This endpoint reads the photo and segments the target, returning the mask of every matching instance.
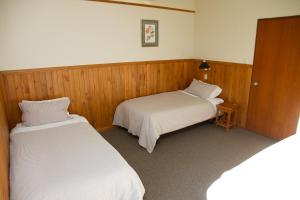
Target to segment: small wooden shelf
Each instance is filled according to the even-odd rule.
[[[225,127],[227,131],[236,125],[236,114],[238,107],[238,105],[233,103],[226,102],[221,104],[220,103],[217,107],[216,120],[216,126],[220,126]]]

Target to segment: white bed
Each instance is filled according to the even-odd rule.
[[[128,132],[139,137],[139,144],[146,149],[151,154],[160,135],[167,133],[198,123],[202,122],[215,117],[216,111],[216,104],[224,102],[220,99],[206,100],[183,91],[178,91],[161,93],[159,94],[136,98],[122,102],[117,108],[114,116],[113,125],[117,125],[128,129]]]
[[[10,200],[93,200],[97,199],[106,200],[142,200],[145,191],[141,181],[136,173],[113,147],[87,122],[85,118],[73,115],[71,119],[61,122],[38,126],[30,127],[24,127],[19,125],[11,132],[11,140],[10,153],[11,157],[10,174]]]
[[[277,143],[255,155],[246,161],[231,170],[226,172],[217,180],[211,185],[207,192],[207,199],[210,200],[300,200],[300,160],[299,156],[300,150],[300,138],[299,134],[290,137]]]

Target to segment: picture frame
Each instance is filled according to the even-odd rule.
[[[158,47],[159,45],[159,31],[158,20],[150,20],[142,19],[141,22],[142,41],[142,47]]]

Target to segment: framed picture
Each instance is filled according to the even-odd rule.
[[[158,47],[158,41],[159,37],[158,33],[158,20],[146,20],[142,19],[141,23],[142,31],[142,47]]]

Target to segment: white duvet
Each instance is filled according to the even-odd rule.
[[[161,135],[167,133],[192,125],[215,117],[216,111],[216,107],[213,103],[182,91],[176,91],[172,92],[167,92],[149,96],[136,98],[122,102],[117,108],[114,117],[113,124],[116,125],[127,128],[128,132],[139,137],[139,144],[146,149],[150,154],[153,150],[157,140]]]
[[[51,125],[32,127],[31,128],[19,126],[12,131],[10,153],[11,157],[10,174],[10,184],[11,200],[114,200],[143,200],[144,188],[137,174],[111,145],[83,118],[75,118],[64,123],[56,123]]]
[[[300,200],[300,159],[299,155],[300,151],[300,135],[294,135],[260,152],[238,166],[223,174],[220,179],[216,180],[210,187],[207,192],[207,200]]]

